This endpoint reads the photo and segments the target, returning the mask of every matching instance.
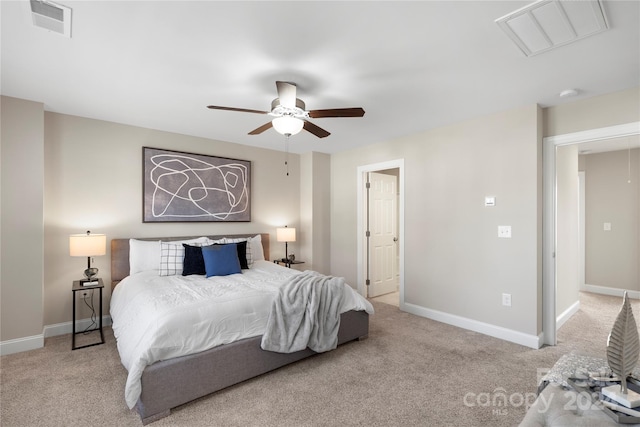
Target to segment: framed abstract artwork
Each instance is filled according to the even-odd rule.
[[[251,218],[250,188],[251,176],[251,162],[249,161],[146,147],[143,147],[143,222],[249,222]]]

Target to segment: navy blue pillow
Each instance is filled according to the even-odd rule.
[[[217,276],[224,276],[232,274],[241,273],[241,269],[236,244],[227,244],[223,245],[214,245],[202,247],[202,253],[205,265],[206,277]]]
[[[247,269],[249,268],[247,259],[246,254],[247,245],[247,241],[241,241],[243,242],[232,243],[230,244],[237,245],[237,249],[238,257],[240,263],[241,269]],[[216,243],[214,244],[218,245],[222,245],[229,244],[229,243],[222,244]]]
[[[206,271],[201,246],[194,246],[182,243],[185,250],[185,254],[183,262],[183,269],[182,276],[193,275],[205,275]]]

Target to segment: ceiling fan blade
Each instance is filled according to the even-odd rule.
[[[309,111],[309,117],[314,118],[342,117],[360,117],[364,116],[365,112],[362,108],[359,107],[355,108],[349,108],[329,109],[313,110]]]
[[[310,122],[305,120],[304,123],[303,128],[309,132],[313,134],[319,138],[323,138],[329,136],[330,134],[331,133]]]
[[[249,131],[249,135],[256,135],[260,134],[265,131],[271,128],[272,126],[272,122],[270,121],[257,128],[250,132]]]
[[[210,109],[222,110],[231,111],[244,112],[253,113],[264,114],[268,114],[268,112],[264,111],[250,109],[236,108],[230,107],[216,106],[211,105],[206,107]]]
[[[280,81],[276,81],[278,96],[281,106],[288,108],[296,108],[296,96],[297,89],[295,84]]]

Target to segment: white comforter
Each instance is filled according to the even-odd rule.
[[[141,375],[146,366],[158,361],[195,353],[242,339],[260,335],[264,333],[271,306],[280,286],[291,276],[301,272],[266,261],[255,261],[251,269],[239,274],[221,277],[187,276],[158,276],[157,271],[141,272],[128,277],[121,281],[113,292],[110,309],[114,331],[122,363],[129,372],[125,388],[125,399],[129,408],[133,408],[141,393]],[[372,314],[373,306],[349,286],[345,285],[341,313],[351,310],[364,310]]]

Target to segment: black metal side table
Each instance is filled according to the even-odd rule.
[[[104,286],[102,279],[98,278],[92,280],[97,282],[97,284],[83,286],[80,281],[73,281],[72,293],[73,299],[72,304],[73,308],[72,329],[72,350],[103,344],[105,343],[103,329],[102,319],[103,315],[102,310],[102,293]],[[97,328],[76,332],[76,292],[92,290],[97,288],[99,291],[99,313],[98,328]],[[82,333],[95,331],[100,330],[100,342],[98,342],[81,346],[76,346],[75,342],[76,340],[76,335]]]
[[[273,261],[275,263],[286,266],[287,268],[291,268],[291,265],[302,264],[306,263],[304,261],[300,261],[294,260],[294,261],[286,259],[277,259]]]

